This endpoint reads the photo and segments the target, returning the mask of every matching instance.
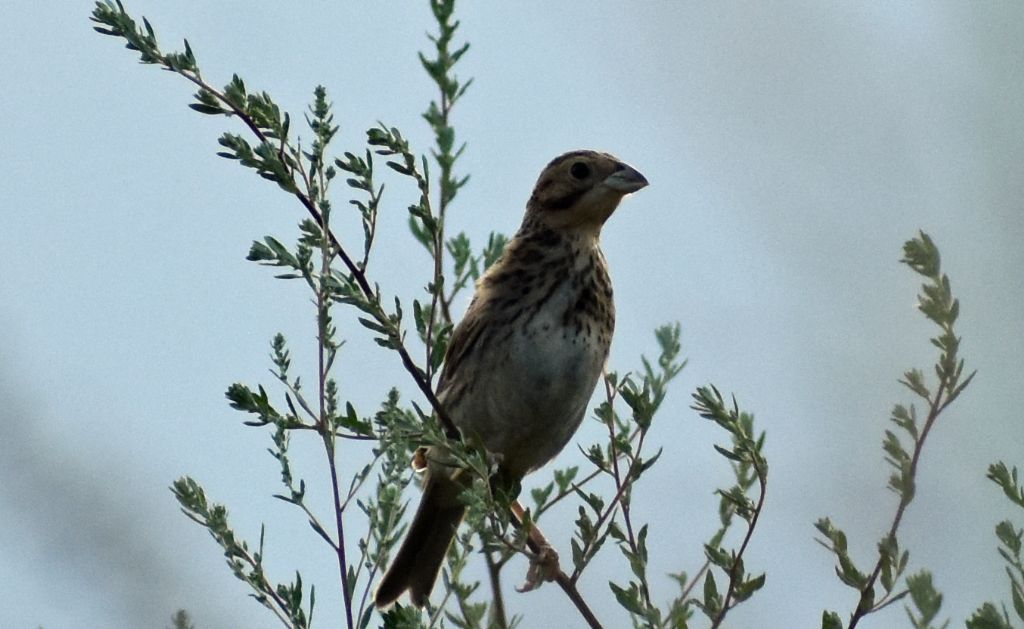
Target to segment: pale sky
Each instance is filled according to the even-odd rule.
[[[717,517],[713,488],[729,479],[711,444],[725,437],[688,409],[690,392],[707,381],[736,396],[766,431],[771,472],[766,510],[746,560],[749,571],[768,571],[766,588],[730,616],[729,627],[818,627],[823,607],[847,616],[857,599],[833,574],[833,559],[814,539],[813,521],[825,515],[847,531],[854,556],[866,568],[895,508],[880,445],[892,404],[910,399],[896,380],[910,366],[931,373],[933,329],[914,308],[918,280],[899,261],[902,243],[923,228],[935,238],[961,304],[962,355],[980,376],[937,425],[924,454],[917,494],[901,529],[913,570],[930,568],[955,627],[985,600],[1007,600],[1007,586],[992,527],[1006,516],[1024,522],[983,474],[996,459],[1024,467],[1024,360],[1024,6],[1018,3],[620,2],[463,3],[461,38],[473,43],[457,74],[476,81],[453,115],[457,131],[469,144],[459,169],[473,176],[451,210],[450,230],[465,230],[479,247],[490,231],[514,232],[530,188],[543,165],[566,149],[591,148],[612,152],[642,170],[652,185],[624,203],[603,234],[616,292],[618,320],[610,367],[624,372],[655,351],[652,330],[661,323],[680,320],[688,366],[675,383],[650,438],[665,454],[635,495],[634,513],[651,524],[653,594],[664,603],[675,591],[665,573],[696,570]],[[176,608],[189,608],[199,628],[278,626],[229,573],[213,540],[180,514],[167,486],[184,473],[200,479],[213,499],[228,504],[237,533],[255,542],[265,521],[270,575],[285,581],[298,569],[318,587],[317,626],[342,627],[335,563],[297,511],[269,496],[280,489],[268,433],[243,427],[222,396],[231,382],[269,383],[268,341],[279,330],[291,339],[295,368],[312,374],[313,314],[305,289],[243,259],[252,240],[270,234],[292,243],[303,210],[273,186],[214,154],[221,131],[242,131],[234,121],[197,115],[186,107],[193,90],[182,78],[140,64],[118,41],[91,32],[89,3],[7,3],[0,29],[6,57],[0,69],[0,145],[3,272],[0,276],[0,567],[2,627],[163,627]],[[221,86],[237,71],[252,89],[268,90],[297,123],[318,82],[328,87],[342,131],[334,150],[361,150],[364,130],[379,120],[400,127],[418,151],[429,150],[430,132],[418,116],[434,93],[416,58],[432,28],[425,4],[128,1],[131,14],[150,18],[166,50],[188,37],[206,77]],[[390,179],[372,277],[410,303],[428,279],[427,261],[404,228],[413,189]],[[347,342],[338,360],[342,392],[364,416],[372,414],[393,383],[418,400],[395,355],[377,350],[351,316],[337,321]],[[626,582],[629,567],[609,545],[583,579],[582,590],[608,628],[627,622],[606,586],[609,579]],[[571,605],[554,585],[529,594],[508,593],[511,612],[528,614],[523,627],[580,625]],[[294,458],[316,505],[327,506],[319,444],[295,438]],[[543,529],[567,559],[575,505],[548,513]],[[861,626],[907,626],[900,604]],[[600,426],[586,421],[576,442],[600,440]],[[553,465],[586,464],[572,446]],[[525,574],[520,564],[506,571],[509,588]],[[354,220],[342,239],[359,244]],[[352,467],[364,453],[342,451]]]

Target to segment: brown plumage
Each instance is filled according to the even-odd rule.
[[[548,462],[565,446],[579,426],[607,358],[614,327],[614,309],[611,284],[599,242],[600,229],[624,196],[647,185],[647,181],[639,172],[610,155],[594,151],[572,151],[555,159],[543,170],[528,201],[523,223],[499,259],[479,281],[470,308],[452,335],[438,387],[438,398],[466,440],[483,446],[498,461],[504,478],[517,480]],[[427,451],[423,498],[403,543],[375,593],[375,604],[386,607],[407,590],[414,605],[425,605],[465,509],[457,498],[463,486],[458,477],[465,473],[445,463],[445,454],[433,448]]]

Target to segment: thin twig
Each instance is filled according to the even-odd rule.
[[[537,511],[536,515],[537,519],[542,514],[550,509],[553,505],[567,497],[574,494],[583,487],[603,473],[602,469],[596,469],[578,482],[574,482],[564,491],[559,492],[554,498],[542,505],[541,509]]]
[[[334,251],[356,283],[365,298],[373,302],[379,301],[362,268],[354,262],[336,236],[327,226],[320,211],[309,196],[293,185],[292,195],[297,198],[328,238]],[[403,365],[433,409],[441,426],[449,438],[456,439],[461,437],[454,424],[434,393],[430,383],[416,365],[400,337],[394,339],[396,350],[400,355]],[[269,144],[269,139],[248,114],[231,103],[224,94],[202,79],[199,75],[175,69],[165,63],[166,66],[196,85],[208,91],[231,110],[232,114],[238,117],[262,143]]]
[[[611,412],[606,424],[609,432],[609,441],[612,454],[614,478],[618,489],[612,503],[621,505],[623,521],[626,526],[628,544],[634,556],[640,556],[639,550],[633,528],[629,510],[629,501],[626,497],[627,492],[633,484],[633,470],[639,455],[642,450],[646,435],[646,430],[638,429],[639,435],[639,441],[633,454],[626,453],[630,463],[626,478],[622,479],[620,475],[619,458],[616,446],[615,433],[615,420],[614,403],[618,393],[605,372],[604,379],[607,403]],[[640,590],[647,608],[653,607],[648,586],[645,579],[641,579]]]
[[[321,433],[330,469],[337,535],[337,543],[336,550],[348,629],[353,629],[352,594],[348,580],[348,564],[346,554],[343,517],[343,505],[340,493],[340,486],[335,458],[336,453],[331,422],[327,406],[327,355],[329,342],[327,316],[329,301],[322,279],[317,291],[318,359],[318,376],[319,422],[322,429]],[[322,259],[321,278],[329,275],[332,258],[332,251],[325,241],[321,240],[321,253]],[[321,222],[323,232],[328,232],[327,219],[322,217]]]
[[[376,440],[374,436],[361,435],[345,433],[338,430],[333,430],[333,436],[339,438],[357,441],[365,441]],[[289,430],[310,430],[319,432],[322,429],[316,425],[300,423],[290,423],[284,426]],[[255,422],[251,421],[243,422],[244,425],[257,427],[260,426],[265,426],[275,423],[270,421],[261,421]]]
[[[575,583],[570,578],[560,567],[556,566],[554,580],[568,597],[583,617],[591,629],[604,629],[576,587]],[[527,544],[531,551],[538,555],[552,547],[543,533],[536,525],[532,524],[526,540]],[[526,511],[519,501],[514,501],[511,506],[511,515],[516,526],[522,526],[526,516]]]
[[[309,520],[314,531],[318,533],[322,539],[324,539],[335,552],[337,552],[337,545],[334,540],[330,538],[322,524],[304,502],[296,502],[278,494],[274,496],[298,506],[306,515]]]
[[[704,563],[689,583],[682,592],[680,600],[684,601],[688,600],[690,593],[710,567],[711,563],[710,559],[705,559]]]
[[[369,472],[377,463],[383,455],[383,452],[378,452],[373,458],[366,468],[366,473],[361,476],[357,475],[353,476],[346,498],[342,505],[342,509],[344,510],[362,487],[369,476]]]
[[[360,606],[358,612],[358,617],[362,618],[374,578],[384,560],[384,553],[378,552],[373,564],[368,570],[366,582],[360,602]],[[404,509],[391,509],[390,517],[384,530],[382,541],[387,539],[398,524],[400,520],[400,514],[404,513]],[[358,582],[365,563],[369,547],[369,544],[364,544],[362,549],[361,554],[354,576],[354,582]],[[365,539],[369,540],[372,530],[372,522],[368,521],[368,531]],[[404,491],[405,484],[401,487]]]
[[[570,486],[565,490],[560,492],[553,498],[542,505],[535,515],[537,519],[554,505],[564,499],[574,494],[602,474],[604,470],[597,468],[577,482],[570,483]],[[640,435],[640,429],[635,429],[629,438],[630,444]],[[625,455],[622,453],[618,453],[620,457]]]
[[[270,597],[278,607],[278,609],[264,603],[264,606],[271,610],[285,626],[292,628],[296,627],[286,615],[290,607],[278,593],[274,587],[270,584],[262,573],[262,566],[246,551],[236,547],[237,555],[252,567],[259,570],[260,578],[260,584],[263,593]]]
[[[617,490],[615,495],[609,503],[609,505],[599,516],[597,520],[594,524],[594,529],[599,530],[620,505],[625,493],[630,487],[631,483],[624,483],[620,484],[616,479],[617,486]],[[578,580],[589,561],[588,559],[586,562],[575,568],[571,578],[574,583]],[[630,542],[631,550],[636,551],[636,541],[631,537]],[[588,551],[593,544],[588,544],[584,551],[584,557],[586,557]]]
[[[318,413],[314,411],[305,398],[295,386],[287,378],[276,372],[269,370],[291,393],[295,398],[299,405],[317,425],[313,428],[319,428],[319,417]]]
[[[729,572],[729,584],[723,600],[722,606],[712,624],[711,629],[718,629],[728,612],[733,607],[730,603],[736,587],[742,578],[741,559],[751,539],[764,505],[766,494],[766,474],[758,464],[755,456],[751,461],[751,465],[754,469],[758,479],[759,487],[759,498],[748,524],[748,528],[740,547],[736,554]]]
[[[368,211],[370,215],[369,225],[364,246],[364,255],[358,267],[365,272],[368,264],[369,255],[372,248],[376,233],[377,207],[384,188],[382,184],[376,193],[372,188],[369,191],[370,198],[367,203]]]
[[[492,625],[502,629],[508,629],[508,623],[500,581],[500,573],[503,563],[495,561],[491,552],[485,549],[483,553],[487,565],[492,594],[491,610],[492,614]]]
[[[945,407],[941,402],[943,393],[947,391],[947,382],[941,381],[933,399],[930,404],[929,413],[919,437],[915,442],[914,451],[912,456],[908,475],[912,483],[916,478],[916,473],[923,446],[927,437],[937,418]],[[873,590],[876,581],[880,575],[885,558],[883,554],[879,552],[879,557],[867,581],[861,590],[861,601],[867,600],[866,594]],[[889,539],[894,539],[906,510],[911,502],[902,495],[888,534]],[[848,629],[854,629],[863,617],[878,610],[879,605],[864,605],[859,602],[851,617]]]
[[[324,441],[327,453],[332,485],[332,490],[335,513],[335,522],[338,533],[338,543],[336,549],[338,560],[341,583],[343,590],[343,595],[345,604],[346,618],[348,629],[353,628],[351,591],[348,580],[348,565],[346,557],[342,503],[340,495],[339,483],[336,464],[333,439],[329,436],[325,436]]]
[[[445,226],[446,212],[449,200],[445,192],[445,186],[450,176],[451,165],[442,160],[445,152],[440,155],[436,154],[441,170],[438,192],[438,214],[433,241],[433,255],[434,261],[430,314],[427,327],[426,346],[426,365],[428,381],[432,378],[433,372],[434,331],[437,318],[437,310],[440,301],[442,321],[451,325],[453,319],[443,297]],[[444,85],[438,83],[441,103],[440,110],[441,119],[439,127],[447,129],[451,108],[451,104],[445,92]],[[439,140],[438,148],[442,150]]]
[[[445,595],[435,609],[430,619],[426,629],[433,629],[444,615],[444,609],[453,592],[452,587],[445,590]]]

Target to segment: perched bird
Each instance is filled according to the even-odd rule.
[[[498,261],[480,279],[468,311],[451,336],[438,386],[438,399],[465,439],[486,449],[498,463],[501,477],[515,481],[551,460],[567,444],[581,422],[608,355],[614,324],[612,288],[599,242],[601,228],[625,196],[649,184],[637,170],[606,153],[582,150],[563,154],[545,166],[528,201],[523,222]],[[414,605],[425,605],[465,510],[458,497],[465,485],[458,477],[465,473],[445,461],[445,453],[431,447],[427,452],[423,497],[404,541],[376,591],[376,606],[387,607],[407,590]]]

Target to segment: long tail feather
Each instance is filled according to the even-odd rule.
[[[449,546],[454,538],[466,508],[457,499],[462,486],[442,474],[432,475],[428,477],[421,501],[405,539],[389,568],[382,579],[374,595],[374,603],[381,608],[390,605],[408,589],[413,604],[421,607],[425,605],[439,573]]]

